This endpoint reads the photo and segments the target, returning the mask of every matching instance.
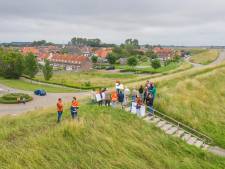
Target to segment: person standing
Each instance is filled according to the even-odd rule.
[[[154,83],[151,82],[150,85],[149,89],[149,93],[151,93],[153,97],[153,103],[156,96],[156,88],[154,84]]]
[[[143,101],[144,98],[144,89],[142,85],[141,85],[139,89],[139,95]]]
[[[125,105],[127,105],[129,102],[130,91],[128,87],[125,87],[124,94],[125,99],[124,100]]]
[[[98,101],[98,105],[101,106],[102,106],[103,102],[103,98],[101,89],[100,88],[98,93],[100,96],[100,100]]]
[[[121,106],[123,110],[124,100],[124,93],[121,91],[120,91],[118,96],[118,100],[121,105]]]
[[[148,87],[145,87],[143,97],[143,102],[145,102],[148,95]]]
[[[138,91],[134,88],[133,87],[132,94],[132,102],[136,102],[137,94],[138,96]]]
[[[112,105],[113,109],[116,105],[116,103],[118,99],[118,95],[117,92],[113,91],[111,95]]]
[[[111,94],[107,89],[105,92],[105,106],[110,106],[111,100]]]
[[[154,111],[153,106],[153,97],[152,93],[149,93],[147,96],[146,100],[146,104],[149,109],[150,113],[153,115]]]
[[[59,98],[57,104],[57,111],[58,115],[57,120],[58,124],[61,120],[63,111],[63,105],[62,100],[63,99]]]
[[[77,116],[79,107],[79,103],[76,98],[77,97],[73,97],[73,99],[71,107],[71,115],[72,119],[75,119]]]
[[[141,98],[138,96],[136,100],[136,105],[137,103],[136,107],[136,111],[138,116],[141,116],[141,107],[143,103]]]
[[[117,80],[115,86],[117,93],[118,94],[119,94],[120,88],[120,81]]]

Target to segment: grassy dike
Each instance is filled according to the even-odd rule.
[[[121,110],[106,108],[101,108],[92,105],[82,104],[80,111],[80,122],[72,121],[67,110],[63,116],[63,120],[61,124],[56,124],[56,116],[55,109],[52,108],[38,112],[34,112],[16,117],[7,116],[0,118],[0,169],[20,169],[30,168],[34,169],[38,168],[47,169],[76,169],[102,169],[118,168],[135,169],[195,169],[222,169],[225,165],[225,159],[208,153],[187,144],[180,140],[164,134],[158,129],[135,116]]]
[[[191,55],[190,62],[201,64],[206,65],[212,62],[218,58],[219,54],[220,53],[216,50],[207,50],[196,54],[192,56]]]
[[[174,79],[166,81],[162,83],[158,83],[158,98],[156,103],[156,107],[163,112],[203,132],[212,138],[216,144],[221,146],[225,148],[225,130],[224,130],[225,112],[225,66],[205,72],[199,72],[189,76],[190,77],[183,77],[183,79]]]

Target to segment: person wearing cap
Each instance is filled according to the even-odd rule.
[[[57,122],[59,123],[61,121],[63,110],[63,105],[62,100],[63,99],[59,98],[57,104],[57,111],[58,115]]]
[[[71,113],[72,119],[75,119],[77,117],[77,113],[79,108],[79,103],[76,98],[77,97],[73,97],[73,99],[71,107]]]

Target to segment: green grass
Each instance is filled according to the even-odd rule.
[[[47,91],[47,92],[54,93],[63,93],[74,92],[75,90],[76,89],[72,89],[60,87],[56,87],[45,85],[40,84],[36,84],[28,82],[22,80],[14,79],[5,79],[1,77],[0,78],[0,83],[4,85],[9,87],[18,89],[28,91],[33,91],[37,89],[43,89]]]
[[[17,104],[21,102],[23,101],[23,98],[25,98],[25,102],[28,102],[32,100],[33,98],[27,94],[19,93],[9,93],[11,94],[6,94],[0,97],[0,103],[7,104]],[[16,99],[20,98],[20,100],[18,103],[18,100]]]
[[[129,72],[144,73],[149,73],[153,74],[158,73],[163,73],[168,71],[173,70],[177,68],[181,65],[182,62],[178,63],[173,62],[169,64],[170,65],[164,66],[163,65],[159,68],[156,69],[152,68],[149,64],[149,67],[141,68],[126,66],[128,65],[122,66],[118,66],[117,64],[116,68],[118,69],[121,69],[121,72]]]
[[[220,53],[216,50],[206,50],[206,51],[195,54],[192,57],[191,55],[190,62],[201,64],[206,65],[212,62],[218,58],[219,54]]]
[[[52,83],[64,85],[73,87],[82,88],[94,88],[105,87],[109,87],[113,86],[116,80],[120,80],[124,83],[125,83],[133,79],[134,80],[138,80],[138,79],[143,77],[144,76],[133,75],[135,74],[116,73],[112,73],[105,71],[93,71],[89,72],[60,72],[54,75],[53,78],[48,82]],[[38,75],[40,76],[36,76],[35,79],[36,80],[44,81],[44,79],[42,75]],[[91,85],[87,85],[88,82]]]
[[[225,165],[225,159],[205,152],[187,144],[182,141],[170,136],[165,135],[159,130],[153,126],[124,111],[105,108],[100,108],[96,106],[86,105],[82,105],[80,110],[80,122],[70,120],[68,109],[63,115],[63,120],[61,124],[56,124],[56,114],[52,109],[26,114],[16,117],[4,117],[0,119],[0,163],[2,169],[24,169],[28,168],[55,169],[114,169],[118,168],[125,169],[208,169],[222,169]]]
[[[225,148],[225,132],[224,128],[225,114],[225,76],[225,63],[215,67],[210,67],[202,69],[194,69],[188,72],[172,78],[158,80],[157,85],[158,91],[158,95],[156,101],[156,108],[169,115],[184,123],[189,125],[206,134],[211,137],[214,141],[214,143],[224,148]]]

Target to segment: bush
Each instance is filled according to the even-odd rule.
[[[160,68],[161,66],[160,60],[158,59],[153,59],[152,61],[151,59],[151,64],[154,69]]]
[[[128,65],[131,66],[136,66],[138,63],[138,61],[136,57],[132,56],[133,57],[129,57],[127,63],[128,61]]]
[[[25,102],[28,102],[32,100],[33,98],[27,94],[19,93],[9,93],[11,94],[6,94],[1,97],[0,98],[0,103],[7,104],[14,104],[18,103],[17,98],[25,98]]]

